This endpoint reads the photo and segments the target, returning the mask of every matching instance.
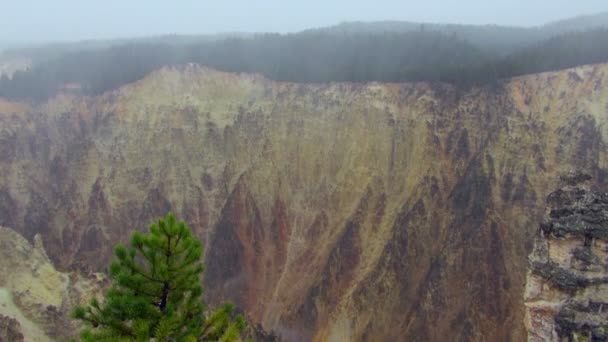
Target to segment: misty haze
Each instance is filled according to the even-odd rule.
[[[0,341],[608,341],[608,2],[596,0],[578,1],[342,1],[125,1],[26,0],[2,2],[0,40]]]

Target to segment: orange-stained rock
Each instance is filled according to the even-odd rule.
[[[608,64],[522,77],[484,88],[460,89],[444,84],[413,83],[401,84],[300,84],[273,82],[256,75],[222,73],[194,65],[164,68],[135,83],[94,98],[63,95],[17,116],[0,110],[0,224],[9,224],[29,239],[40,233],[50,258],[59,269],[104,270],[109,260],[114,242],[125,240],[134,229],[145,229],[151,220],[173,209],[206,241],[206,288],[210,303],[231,299],[266,329],[276,331],[289,341],[398,341],[520,341],[526,339],[524,293],[528,255],[532,249],[536,225],[544,214],[544,195],[554,189],[558,174],[578,167],[590,172],[599,188],[608,183]]]

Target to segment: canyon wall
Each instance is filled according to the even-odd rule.
[[[540,226],[534,248],[530,258],[530,267],[526,283],[525,298],[526,311],[525,322],[530,341],[604,341],[608,339],[608,244],[608,192],[590,192],[585,182],[591,178],[587,175],[574,173],[569,177],[565,177],[568,181],[564,187],[550,194],[547,199],[549,207],[546,219]]]
[[[545,197],[556,185],[557,175],[571,169],[584,169],[594,177],[594,187],[605,187],[608,182],[608,65],[597,65],[518,78],[495,85],[464,90],[447,85],[422,83],[402,84],[300,84],[273,82],[256,75],[222,73],[194,65],[162,68],[138,82],[94,98],[62,94],[39,106],[0,100],[0,225],[11,227],[32,242],[38,233],[53,264],[61,270],[100,271],[108,264],[114,242],[126,240],[132,230],[144,230],[149,222],[171,210],[186,221],[206,243],[206,295],[213,304],[230,298],[254,320],[290,341],[443,341],[447,335],[454,341],[517,341],[526,340],[524,293],[527,265],[538,223],[544,215]]]
[[[66,337],[76,337],[80,326],[70,319],[70,312],[75,305],[88,302],[92,296],[102,297],[101,290],[108,286],[108,279],[101,273],[84,276],[78,272],[61,272],[56,270],[43,248],[40,236],[36,234],[33,245],[12,229],[0,227],[0,341],[13,342],[13,341],[40,342],[59,340],[66,340]]]

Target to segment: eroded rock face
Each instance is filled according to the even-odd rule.
[[[0,314],[12,318],[8,322],[7,328],[18,327],[24,336],[26,341],[39,341],[62,340],[77,336],[80,327],[68,317],[74,305],[85,304],[93,296],[99,296],[108,283],[105,277],[101,274],[92,274],[87,276],[74,272],[70,273],[60,272],[56,270],[46,254],[39,234],[35,237],[33,245],[13,230],[5,227],[0,227]],[[14,319],[18,324],[12,323]],[[0,326],[3,324],[0,318]]]
[[[25,341],[24,336],[21,330],[21,325],[16,319],[0,314],[0,342],[21,342]]]
[[[589,191],[582,183],[591,178],[579,172],[561,179],[568,185],[548,195],[547,202],[550,208],[546,219],[541,225],[533,253],[530,256],[530,267],[525,294],[526,316],[525,322],[530,341],[604,341],[608,339],[608,274],[608,193]]]
[[[585,168],[600,187],[608,181],[607,127],[608,65],[599,65],[514,79],[496,87],[476,88],[466,91],[439,84],[299,84],[272,82],[256,75],[227,74],[192,65],[161,70],[136,83],[98,97],[59,96],[38,107],[0,101],[0,222],[9,223],[30,240],[39,233],[50,258],[58,268],[100,272],[108,264],[114,243],[126,239],[134,229],[145,229],[151,220],[171,210],[184,219],[206,243],[206,286],[210,303],[231,299],[266,329],[275,331],[289,341],[328,340],[378,340],[441,341],[449,336],[456,341],[501,341],[525,339],[523,289],[536,223],[544,216],[544,196],[555,188],[554,180],[566,169]]]

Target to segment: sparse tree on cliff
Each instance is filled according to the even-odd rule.
[[[84,322],[86,327],[81,334],[82,340],[87,341],[178,341],[235,341],[246,326],[243,316],[234,314],[232,305],[228,304],[215,311],[207,311],[201,297],[203,291],[200,282],[203,266],[200,261],[202,253],[201,242],[195,238],[184,222],[178,221],[171,212],[166,217],[151,225],[147,234],[137,232],[133,234],[129,247],[118,245],[115,249],[115,259],[109,269],[113,284],[106,294],[104,301],[92,300],[89,306],[76,308],[73,313],[74,318]]]

